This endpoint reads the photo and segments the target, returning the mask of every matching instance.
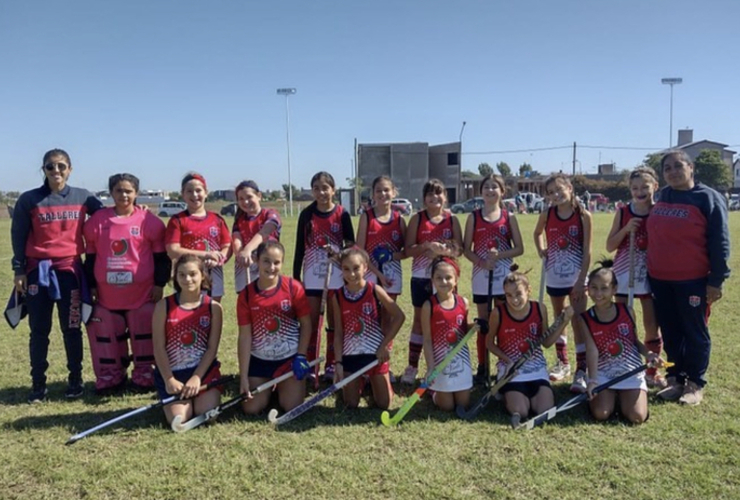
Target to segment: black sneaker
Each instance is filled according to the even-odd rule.
[[[81,380],[76,380],[74,381],[70,381],[66,390],[64,394],[66,399],[76,399],[84,395],[84,388],[83,384]]]
[[[477,368],[476,374],[474,376],[474,384],[477,385],[486,385],[487,383],[485,370],[485,366],[481,364],[479,364]]]
[[[46,386],[36,386],[34,385],[31,392],[28,397],[27,401],[29,404],[33,404],[40,403],[46,400],[46,397],[48,392]]]

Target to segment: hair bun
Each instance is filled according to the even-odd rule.
[[[511,273],[512,272],[515,272],[519,270],[519,265],[515,263],[512,263],[509,269]]]
[[[598,265],[603,268],[612,268],[614,264],[614,263],[613,259],[606,258],[597,262]]]

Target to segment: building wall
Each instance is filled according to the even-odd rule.
[[[709,142],[699,142],[695,144],[681,148],[687,153],[692,160],[696,160],[701,151],[706,150],[714,150],[719,151],[722,159],[731,169],[734,152],[726,149],[721,145]]]
[[[460,188],[461,180],[461,142],[453,142],[429,147],[429,177],[441,180],[447,188],[448,192],[448,200],[450,204],[455,203],[462,200]]]
[[[733,169],[733,176],[734,180],[733,187],[736,188],[740,188],[740,159],[738,159],[738,160],[734,162]]]
[[[397,189],[399,197],[408,198],[417,208],[422,195],[423,184],[428,180],[428,143],[397,143],[393,144],[358,144],[358,174],[364,186],[369,189],[372,185],[372,180],[381,175],[386,175],[392,178]]]

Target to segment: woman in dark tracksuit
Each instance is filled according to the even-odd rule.
[[[708,325],[710,305],[722,298],[722,284],[730,275],[728,264],[730,249],[727,207],[724,198],[716,191],[694,180],[694,164],[684,151],[668,151],[661,160],[661,170],[667,186],[661,190],[647,222],[648,239],[647,261],[650,284],[654,297],[657,317],[662,333],[668,360],[676,364],[667,370],[669,385],[657,394],[663,399],[688,405],[697,405],[702,401],[711,347]]]
[[[83,393],[82,370],[83,346],[81,327],[82,322],[81,283],[82,269],[80,257],[84,250],[82,227],[86,217],[102,207],[102,203],[88,190],[67,186],[67,180],[72,170],[72,165],[68,154],[59,148],[45,153],[43,160],[44,184],[21,195],[15,206],[11,229],[13,256],[12,264],[15,275],[14,282],[17,292],[24,294],[31,331],[29,345],[31,366],[32,390],[28,398],[29,403],[43,401],[47,395],[46,383],[47,357],[54,304],[57,304],[59,320],[63,336],[69,374],[65,397],[69,399],[80,397]]]

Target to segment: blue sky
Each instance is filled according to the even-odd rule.
[[[694,128],[694,139],[710,139],[740,148],[740,66],[738,62],[740,3],[734,0],[516,1],[254,1],[63,1],[9,0],[0,2],[0,152],[0,190],[25,190],[40,184],[41,156],[52,146],[69,151],[75,167],[71,184],[104,190],[108,175],[126,170],[141,177],[142,188],[176,190],[184,173],[192,168],[205,174],[211,188],[229,188],[250,177],[269,190],[287,181],[285,98],[275,95],[278,87],[297,87],[298,93],[290,98],[293,184],[306,187],[313,172],[328,169],[342,186],[350,174],[354,142],[456,142],[464,120],[463,168],[477,171],[478,163],[505,161],[515,168],[525,160],[542,173],[571,168],[571,148],[505,154],[489,152],[578,145],[578,169],[593,172],[600,159],[626,169],[637,165],[647,152],[638,148],[666,148],[669,134],[669,87],[660,84],[661,77],[683,77],[684,83],[674,88],[674,128]]]

